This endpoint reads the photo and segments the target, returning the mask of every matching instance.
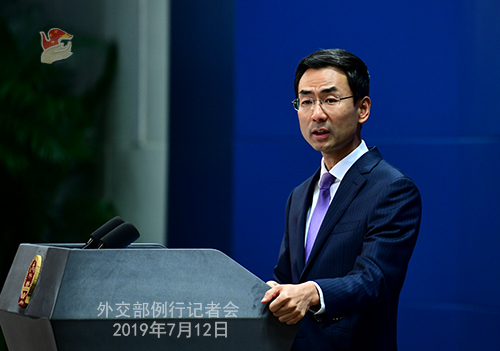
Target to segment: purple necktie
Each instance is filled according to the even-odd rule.
[[[330,202],[330,188],[336,178],[331,174],[327,172],[323,174],[320,184],[320,190],[318,200],[310,221],[305,250],[305,262],[307,262],[318,233],[320,227],[322,223],[324,217],[328,209]]]

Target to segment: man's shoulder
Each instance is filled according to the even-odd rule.
[[[360,172],[369,176],[377,178],[383,178],[389,180],[394,180],[400,178],[405,178],[410,179],[406,173],[383,158],[381,154],[376,147],[372,147],[369,151],[362,156],[355,164]]]

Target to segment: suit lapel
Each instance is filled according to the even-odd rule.
[[[330,235],[347,208],[356,196],[363,185],[366,181],[364,174],[369,172],[382,158],[380,154],[376,148],[373,148],[359,159],[358,159],[345,175],[328,209],[311,252],[309,260],[301,274],[300,280],[310,264],[314,261],[314,257],[317,255],[324,243]],[[304,253],[302,253],[302,260],[304,260]],[[301,238],[304,239],[304,234]]]
[[[298,222],[298,228],[300,228],[298,235],[294,236],[293,246],[290,251],[292,256],[291,258],[292,266],[297,268],[295,270],[295,277],[298,279],[303,271],[305,264],[305,254],[304,250],[305,234],[305,229],[308,211],[311,206],[312,199],[315,186],[319,179],[320,169],[306,181],[301,189],[302,193],[296,194],[298,199],[300,199],[299,207],[300,211]]]

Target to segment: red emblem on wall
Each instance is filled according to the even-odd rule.
[[[41,36],[41,45],[44,50],[41,57],[41,62],[44,63],[50,64],[55,61],[59,60],[63,60],[72,55],[71,49],[72,45],[71,40],[73,36],[58,28],[54,28],[49,31],[47,36],[44,32],[40,32]]]

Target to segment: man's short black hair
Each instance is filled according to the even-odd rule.
[[[299,82],[305,72],[309,69],[318,69],[331,67],[335,67],[342,70],[346,74],[349,86],[355,96],[354,103],[366,96],[369,96],[369,92],[370,78],[369,73],[365,64],[361,59],[347,51],[340,49],[330,49],[326,50],[320,50],[304,58],[297,66],[294,84],[296,97],[298,97],[298,88]]]

